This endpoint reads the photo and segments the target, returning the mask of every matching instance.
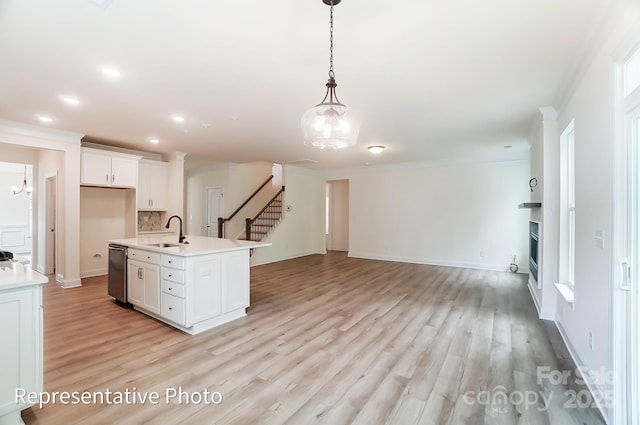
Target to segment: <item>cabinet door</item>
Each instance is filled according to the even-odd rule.
[[[137,186],[138,178],[138,161],[134,159],[117,157],[111,157],[111,185],[119,187],[129,187],[134,188]]]
[[[159,266],[134,260],[128,260],[127,281],[127,285],[128,301],[133,304],[154,313],[159,313],[159,296],[160,292],[159,273]]]
[[[81,184],[85,185],[104,186],[109,186],[111,182],[111,157],[106,155],[96,154],[88,152],[82,152],[81,157]]]
[[[154,313],[160,313],[160,290],[159,269],[158,265],[147,264],[144,270],[144,307],[148,310]]]
[[[249,250],[242,250],[223,254],[221,267],[222,285],[222,314],[228,313],[228,312],[249,306],[250,300],[250,280],[249,271],[250,269]]]
[[[167,187],[169,178],[168,177],[168,166],[165,164],[159,163],[161,164],[153,164],[151,169],[152,171],[152,177],[149,183],[149,190],[151,201],[151,207],[155,210],[167,210]]]
[[[166,163],[158,162],[140,162],[139,167],[138,196],[138,210],[145,210],[162,211],[166,210],[166,193],[168,181],[168,167]]]
[[[127,292],[128,302],[135,305],[140,306],[144,306],[144,293],[145,289],[144,280],[144,273],[145,263],[133,260],[128,260],[127,275]]]
[[[27,392],[42,391],[39,377],[42,373],[42,360],[39,348],[43,346],[37,339],[42,338],[41,329],[41,311],[37,296],[42,288],[29,288],[0,292],[0,340],[2,344],[0,351],[0,410],[0,416],[19,410],[27,406],[15,403],[15,388],[22,388]]]

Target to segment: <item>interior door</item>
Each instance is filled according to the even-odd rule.
[[[223,217],[224,210],[223,205],[223,190],[219,187],[212,188],[207,188],[207,194],[206,229],[208,237],[224,237],[218,234],[218,218]]]
[[[56,175],[46,177],[45,184],[45,207],[46,211],[45,224],[45,264],[44,266],[45,274],[51,274],[55,273],[56,267],[56,215],[57,181]]]

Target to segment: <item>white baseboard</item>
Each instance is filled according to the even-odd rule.
[[[106,268],[99,268],[101,269],[96,269],[80,271],[80,277],[83,278],[106,275],[108,274],[108,269]]]
[[[64,276],[60,274],[56,274],[56,281],[61,287],[65,288],[69,288],[82,286],[81,284],[81,280],[79,279],[65,280]]]
[[[581,378],[585,383],[591,393],[599,411],[601,413],[607,424],[611,423],[608,415],[609,411],[606,407],[601,404],[601,400],[607,400],[606,394],[603,394],[603,391],[593,380],[592,374],[587,373],[583,373]],[[554,319],[554,323],[559,332],[565,346],[577,368],[584,371],[586,368],[583,361],[577,353],[570,341],[561,323]],[[597,372],[596,377],[600,376]],[[606,387],[604,391],[607,391]]]
[[[261,265],[268,264],[281,261],[302,257],[310,255],[321,254],[326,254],[326,251],[310,251],[308,252],[298,253],[285,256],[273,257],[260,259],[256,259],[255,257],[251,259],[251,267]]]
[[[375,260],[399,262],[451,267],[476,269],[494,271],[509,271],[508,265],[500,265],[483,263],[461,262],[417,257],[385,256],[370,253],[353,251],[349,251],[349,257]],[[528,273],[528,271],[519,266],[518,274]]]
[[[535,289],[533,288],[532,283],[533,283],[531,279],[529,279],[528,284],[528,288],[539,318],[541,318],[541,310],[539,301],[535,293]]]

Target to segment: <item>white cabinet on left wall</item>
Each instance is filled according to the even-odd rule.
[[[116,152],[97,150],[99,149],[82,148],[81,155],[81,184],[91,186],[113,187],[136,188],[138,181],[138,164],[141,157],[133,155],[123,154]]]
[[[165,211],[167,208],[167,187],[169,179],[169,170],[168,163],[160,161],[142,159],[139,164],[139,175],[137,197],[138,210],[159,211]]]

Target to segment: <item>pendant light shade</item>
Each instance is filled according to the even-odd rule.
[[[341,0],[323,0],[323,2],[331,7],[330,12],[330,58],[329,79],[326,84],[327,90],[324,98],[321,103],[306,111],[302,116],[301,123],[305,145],[322,149],[340,149],[356,145],[359,131],[359,122],[350,112],[347,107],[338,100],[335,90],[337,86],[333,69],[333,7],[338,4]]]

